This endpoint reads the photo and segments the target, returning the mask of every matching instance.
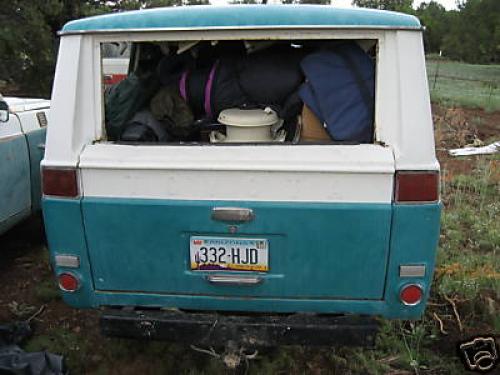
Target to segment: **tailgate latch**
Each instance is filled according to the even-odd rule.
[[[213,207],[211,218],[216,221],[233,222],[248,222],[252,221],[255,217],[253,210],[248,208],[232,207]]]

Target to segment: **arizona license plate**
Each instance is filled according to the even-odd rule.
[[[223,271],[257,271],[264,272],[269,270],[268,261],[268,239],[239,238],[217,237],[190,236],[190,261],[192,270],[206,270]]]

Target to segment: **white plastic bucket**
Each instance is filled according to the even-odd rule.
[[[222,124],[226,125],[226,136],[223,142],[241,142],[245,143],[254,142],[271,142],[273,139],[271,128],[280,121],[275,111],[269,108],[261,109],[234,109],[226,109],[219,114],[218,121]]]

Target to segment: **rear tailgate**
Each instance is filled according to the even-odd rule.
[[[394,164],[393,154],[390,148],[377,145],[299,146],[139,146],[99,144],[86,146],[79,163],[83,191],[82,210],[94,283],[96,290],[185,295],[196,295],[341,299],[382,299],[388,258],[392,207]],[[193,242],[210,238],[218,240],[258,240],[266,243],[268,261],[265,271],[193,270]],[[221,221],[213,219],[213,209],[227,207],[251,210],[252,219],[242,222]],[[238,285],[213,283],[213,275],[224,281],[225,277],[255,281]],[[247,257],[243,249],[240,257]]]

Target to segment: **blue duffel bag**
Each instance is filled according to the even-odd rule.
[[[375,66],[371,58],[355,43],[348,42],[336,47],[319,51],[306,56],[301,62],[301,67],[306,77],[306,81],[299,90],[299,95],[303,101],[313,111],[320,121],[324,123],[332,139],[339,141],[347,141],[363,143],[369,143],[373,141],[374,106],[375,90]]]

